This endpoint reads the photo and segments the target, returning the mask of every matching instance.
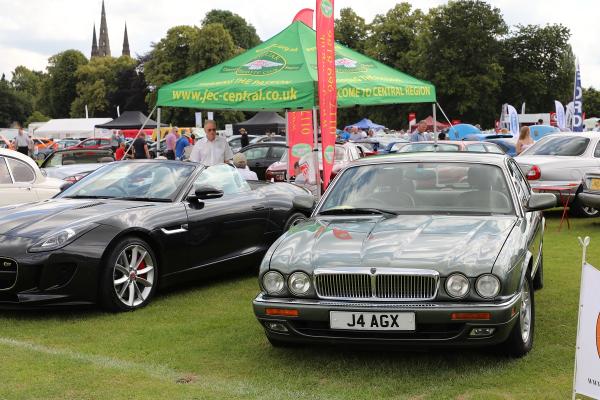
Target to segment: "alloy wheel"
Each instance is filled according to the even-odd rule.
[[[532,312],[531,297],[530,290],[528,281],[524,281],[523,288],[521,294],[521,302],[520,319],[521,335],[523,343],[527,343],[529,339],[530,334],[531,322],[531,310]]]
[[[130,307],[136,307],[144,303],[149,296],[155,283],[155,273],[154,262],[148,251],[142,246],[138,244],[132,244],[123,249],[117,258],[116,262],[113,269],[113,281],[115,293],[120,301],[124,304]]]

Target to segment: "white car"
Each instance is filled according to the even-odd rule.
[[[36,202],[50,198],[60,192],[60,188],[65,182],[59,179],[51,178],[44,176],[35,162],[31,158],[13,150],[0,149],[0,206],[11,205],[9,204]]]

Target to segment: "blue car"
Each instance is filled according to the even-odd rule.
[[[497,145],[503,149],[506,154],[512,157],[516,157],[516,143],[512,137],[508,136],[511,138],[496,138],[484,139],[485,141],[493,143]]]

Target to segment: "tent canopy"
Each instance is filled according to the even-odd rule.
[[[52,119],[36,129],[33,133],[37,136],[45,136],[57,138],[82,137],[90,136],[94,134],[96,125],[105,123],[111,121],[111,118],[75,118],[71,119]]]
[[[246,111],[296,109],[306,110],[318,106],[316,40],[316,32],[298,20],[267,41],[223,63],[176,82],[161,87],[158,92],[157,106],[184,107],[215,110],[242,110]],[[335,59],[338,100],[338,107],[348,107],[356,105],[370,105],[435,102],[435,86],[405,74],[336,43],[335,48]]]
[[[124,111],[119,117],[109,122],[96,125],[97,128],[108,129],[140,129],[147,117],[142,112],[138,111]],[[144,127],[146,128],[153,129],[157,127],[156,121],[149,119]],[[161,124],[161,126],[166,126],[165,124]]]
[[[432,116],[431,115],[424,119],[427,124],[427,129],[429,130],[433,130],[434,126],[434,121]],[[450,124],[445,123],[440,121],[436,121],[436,126],[437,130],[441,130],[450,127]]]
[[[286,120],[275,112],[259,112],[255,115],[246,121],[234,124],[233,131],[234,134],[239,134],[239,129],[244,128],[248,134],[255,135],[264,135],[267,131],[276,133],[285,134],[286,124]]]
[[[367,130],[371,129],[376,130],[380,130],[385,129],[385,126],[373,123],[370,119],[364,118],[358,122],[354,124],[349,125],[344,128],[349,128],[356,127],[360,129]]]

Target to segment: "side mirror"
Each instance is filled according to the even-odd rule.
[[[308,195],[298,195],[293,198],[292,203],[292,204],[295,209],[307,211],[312,212],[313,209],[315,205],[315,200],[314,196],[310,195],[306,194]]]
[[[202,185],[195,188],[195,194],[196,198],[202,200],[219,198],[223,196],[223,191],[212,186],[206,185]]]
[[[526,212],[534,211],[543,210],[551,208],[556,207],[557,202],[556,195],[549,193],[536,193],[532,193],[526,206],[525,207]]]

